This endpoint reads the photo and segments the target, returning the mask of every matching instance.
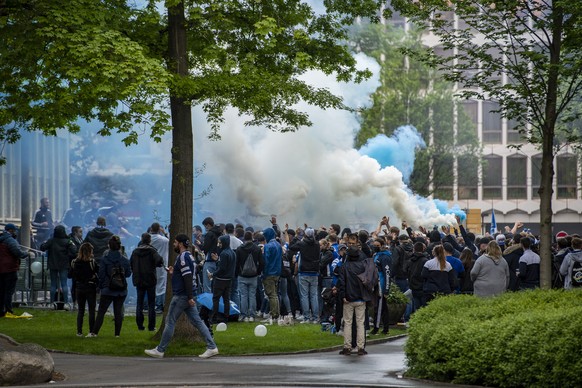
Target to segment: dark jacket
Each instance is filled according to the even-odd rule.
[[[409,257],[413,251],[413,245],[410,241],[406,241],[401,243],[393,249],[392,256],[392,265],[391,272],[392,276],[396,279],[405,279],[408,273],[407,269],[409,262]]]
[[[20,264],[20,259],[24,258],[28,256],[26,252],[22,252],[19,248],[19,244],[12,236],[9,232],[5,231],[0,234],[0,273],[7,273],[18,272]]]
[[[77,290],[83,290],[81,291],[92,290],[96,290],[98,285],[99,281],[98,277],[99,269],[96,262],[92,259],[89,261],[83,261],[78,259],[74,259],[71,264],[71,271],[72,279],[75,280]]]
[[[374,257],[374,261],[377,267],[379,275],[380,287],[384,296],[389,293],[389,288],[391,281],[393,277],[391,273],[392,261],[392,253],[388,250],[383,250],[376,253]]]
[[[131,269],[129,261],[125,255],[122,255],[121,251],[115,251],[107,250],[99,263],[99,287],[101,291],[101,295],[114,296],[122,296],[127,295],[127,290],[109,290],[110,277],[115,265],[120,265],[123,269],[125,273],[125,277],[127,278],[131,276]]]
[[[205,233],[204,240],[202,250],[204,251],[206,259],[209,260],[211,253],[218,253],[218,238],[222,235],[220,227],[216,225],[209,230]]]
[[[154,246],[143,244],[134,249],[131,256],[130,261],[131,270],[133,274],[132,280],[134,287],[145,288],[155,287],[157,283],[156,272],[157,274],[156,268],[163,266],[164,262],[163,258],[158,253]]]
[[[427,261],[422,270],[422,276],[424,280],[423,290],[425,294],[434,294],[438,293],[443,294],[451,294],[457,286],[457,275],[449,262],[445,262],[445,269],[441,271],[438,259],[434,258]]]
[[[511,291],[515,291],[519,290],[519,279],[517,275],[517,271],[519,268],[519,261],[524,252],[520,244],[516,244],[511,246],[504,250],[503,256],[507,263],[509,267],[509,272],[510,276],[509,285],[507,289]]]
[[[422,272],[425,264],[429,259],[428,255],[424,252],[415,252],[410,256],[410,260],[407,273],[408,275],[409,288],[413,291],[423,291],[424,279],[422,276]]]
[[[109,241],[114,234],[105,227],[98,226],[87,233],[84,242],[90,242],[93,246],[93,252],[95,260],[99,263],[101,258],[105,252],[108,248]]]
[[[372,300],[372,295],[364,286],[357,275],[363,273],[365,270],[365,266],[364,261],[366,257],[364,253],[359,250],[356,252],[348,252],[345,263],[339,268],[338,290],[338,294],[341,299],[345,299],[349,302],[363,301],[367,302]]]
[[[319,271],[320,275],[323,277],[331,277],[332,275],[331,264],[333,262],[334,258],[333,250],[331,248],[320,252]]]
[[[295,238],[290,242],[289,249],[292,252],[300,252],[300,257],[298,271],[300,273],[319,273],[320,246],[318,242],[312,237],[305,236],[302,240]]]
[[[47,251],[48,258],[47,263],[47,268],[54,270],[62,270],[69,269],[71,261],[76,257],[77,251],[76,246],[66,233],[64,226],[60,225],[54,228],[54,236],[42,244],[40,248],[43,251]]]
[[[220,236],[219,240],[221,244],[221,249],[217,263],[217,267],[213,274],[213,278],[221,280],[230,280],[234,278],[236,269],[236,255],[234,251],[230,248],[230,235],[224,235]]]
[[[241,273],[245,262],[250,253],[252,255],[253,259],[257,268],[257,275],[262,274],[264,266],[264,261],[261,249],[256,244],[251,241],[246,241],[241,245],[235,251],[237,259],[235,276],[243,276],[239,274]]]

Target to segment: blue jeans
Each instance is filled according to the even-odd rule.
[[[300,301],[303,314],[305,320],[319,320],[318,314],[319,310],[318,305],[318,276],[308,276],[299,274],[299,283]],[[310,313],[310,305],[311,307],[311,316]]]
[[[157,347],[158,351],[165,352],[173,336],[176,322],[182,313],[186,313],[187,316],[192,325],[201,333],[206,343],[207,349],[215,349],[216,345],[210,333],[208,328],[200,317],[198,310],[196,306],[192,307],[189,305],[187,296],[183,296],[173,295],[166,318],[166,325],[162,335],[160,344]]]
[[[203,292],[208,293],[212,293],[212,287],[210,278],[208,276],[208,272],[213,273],[216,269],[216,262],[210,259],[210,260],[205,261],[204,265],[203,266],[203,272],[202,276],[203,282]]]
[[[238,283],[239,289],[241,296],[241,300],[240,309],[242,318],[255,316],[256,308],[257,277],[238,277]]]
[[[279,280],[279,291],[281,303],[284,307],[287,315],[292,313],[290,301],[288,293],[288,279],[286,278],[281,277]]]
[[[68,269],[62,269],[58,270],[54,269],[50,269],[51,287],[51,302],[55,302],[55,298],[57,289],[59,288],[62,290],[64,303],[68,303],[68,292],[69,290],[67,281],[68,279]]]

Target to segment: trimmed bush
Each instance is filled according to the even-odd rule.
[[[534,290],[507,294],[494,298],[483,299],[468,295],[455,295],[437,298],[412,316],[409,325],[409,336],[405,349],[408,367],[407,376],[463,384],[506,387],[578,387],[582,386],[582,358],[579,353],[582,348],[582,290]]]

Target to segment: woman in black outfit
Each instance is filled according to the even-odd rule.
[[[97,264],[93,258],[93,246],[89,243],[84,243],[80,246],[77,258],[72,261],[71,266],[72,277],[76,284],[76,299],[78,302],[77,327],[77,336],[83,337],[82,329],[85,310],[85,305],[88,304],[89,324],[89,332],[88,337],[94,336],[94,331],[96,303],[96,293],[98,282],[97,274],[98,270]]]

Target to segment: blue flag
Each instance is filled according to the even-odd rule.
[[[490,234],[493,235],[494,235],[497,230],[497,226],[495,216],[494,209],[492,209],[491,221]]]

